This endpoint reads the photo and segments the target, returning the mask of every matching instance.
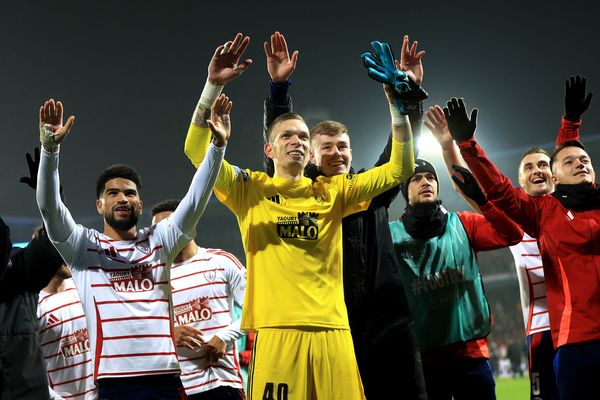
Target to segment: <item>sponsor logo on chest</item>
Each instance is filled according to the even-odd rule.
[[[317,221],[318,219],[318,213],[312,212],[299,212],[297,217],[291,216],[278,216],[276,222],[277,232],[280,238],[296,238],[310,240],[316,240],[318,237],[319,229]]]
[[[193,299],[187,303],[173,308],[174,310],[175,320],[178,325],[183,325],[195,322],[210,320],[212,317],[212,311],[210,307],[208,297],[202,297]]]
[[[152,266],[146,264],[133,266],[129,270],[112,271],[108,272],[109,279],[113,287],[116,292],[145,292],[154,290],[154,284],[155,284],[152,272]]]
[[[66,338],[61,339],[60,344],[61,354],[66,358],[70,358],[80,354],[85,353],[90,351],[90,346],[87,328],[83,328],[70,334]]]

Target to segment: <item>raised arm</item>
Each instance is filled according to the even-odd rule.
[[[264,42],[264,49],[266,57],[267,68],[270,78],[270,93],[264,104],[263,131],[263,142],[265,145],[268,141],[268,130],[274,120],[280,115],[293,111],[292,101],[288,93],[288,89],[291,84],[289,78],[294,71],[297,63],[299,52],[295,50],[290,58],[286,40],[284,36],[278,32],[271,35],[270,42]],[[273,160],[264,155],[263,164],[265,171],[269,176],[273,176],[274,170]]]
[[[535,199],[527,195],[523,190],[513,187],[512,182],[498,170],[496,166],[488,159],[473,137],[476,127],[477,109],[473,110],[469,119],[464,102],[460,99],[453,98],[448,102],[444,112],[450,133],[458,145],[463,158],[487,194],[487,198],[503,211],[514,221],[520,225],[530,236],[537,237],[538,216],[539,214]]]
[[[233,39],[217,47],[209,63],[208,70],[208,77],[199,100],[193,114],[191,123],[189,127],[184,146],[184,151],[195,167],[198,167],[206,154],[210,141],[210,136],[203,135],[204,131],[196,128],[208,128],[207,120],[210,119],[211,107],[219,96],[223,88],[226,84],[240,76],[252,63],[252,59],[247,59],[240,61],[250,41],[249,37],[238,33]]]
[[[591,92],[586,95],[586,78],[581,76],[571,76],[565,83],[565,95],[564,102],[565,114],[561,121],[561,127],[557,136],[556,143],[556,148],[562,143],[569,140],[580,140],[579,129],[581,125],[581,117],[589,107],[593,96]]]
[[[76,229],[76,224],[69,211],[60,198],[60,186],[58,170],[59,151],[60,145],[68,135],[75,121],[75,117],[71,115],[63,126],[63,104],[59,101],[55,103],[53,99],[49,99],[40,109],[39,116],[40,142],[43,150],[41,156],[37,180],[36,199],[50,240],[57,245],[65,261],[70,265],[72,255],[69,246],[61,246]]]

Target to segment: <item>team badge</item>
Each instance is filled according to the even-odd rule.
[[[144,240],[146,241],[139,242],[135,244],[136,249],[145,254],[149,254],[150,252],[150,247],[149,242],[148,240]]]
[[[215,270],[212,270],[204,272],[204,276],[207,281],[210,282],[214,282],[216,278],[216,272]]]

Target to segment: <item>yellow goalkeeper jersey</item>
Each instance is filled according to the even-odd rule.
[[[297,180],[269,176],[265,173],[239,169],[224,161],[214,190],[219,200],[236,215],[246,256],[247,280],[241,327],[246,330],[274,327],[304,326],[349,329],[347,313],[344,301],[342,271],[342,218],[353,213],[365,210],[371,198],[400,183],[411,174],[414,167],[412,143],[393,141],[391,162],[360,174],[344,174],[331,177],[320,177],[314,182],[305,177]],[[191,124],[186,141],[186,153],[197,168],[204,156],[210,139],[210,130]]]

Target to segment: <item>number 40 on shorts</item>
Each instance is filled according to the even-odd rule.
[[[264,391],[263,395],[262,400],[288,400],[288,385],[285,383],[281,383],[277,384],[277,396],[275,399],[275,384],[272,382],[267,382]]]

